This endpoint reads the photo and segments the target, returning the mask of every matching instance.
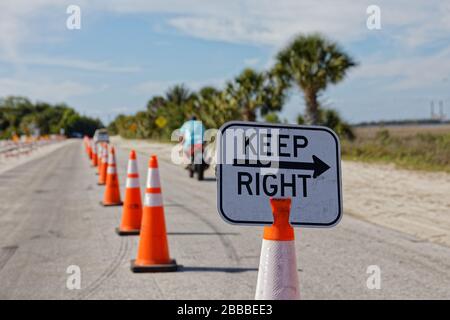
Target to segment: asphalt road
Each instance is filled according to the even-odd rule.
[[[253,299],[255,290],[262,234],[262,227],[242,227],[229,225],[222,220],[216,210],[216,184],[212,176],[202,183],[188,178],[185,170],[160,158],[160,170],[171,256],[184,266],[180,272],[156,274],[132,274],[129,261],[135,257],[137,246],[137,237],[118,237],[114,231],[120,220],[121,207],[102,208],[99,204],[104,189],[96,185],[97,179],[87,160],[81,141],[75,141],[47,155],[0,174],[0,299]],[[344,215],[341,223],[333,229],[296,229],[296,247],[299,271],[301,298],[306,299],[450,299],[450,248],[421,240]],[[75,264],[81,268],[81,290],[70,290],[66,287],[67,267]],[[369,265],[379,265],[381,272],[381,289],[367,289],[366,282],[369,275],[366,271]],[[128,149],[117,149],[118,165],[123,194]],[[140,150],[138,156],[142,187],[145,182],[148,154]]]

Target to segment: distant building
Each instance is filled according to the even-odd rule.
[[[434,101],[431,101],[430,106],[430,115],[432,120],[436,120],[444,122],[447,118],[447,116],[444,111],[444,104],[442,100],[440,100],[438,106],[439,104],[439,110],[436,114],[434,106]]]

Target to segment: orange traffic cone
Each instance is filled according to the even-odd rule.
[[[153,155],[149,162],[146,191],[145,190],[144,206],[140,234],[139,246],[136,260],[131,260],[131,270],[134,272],[163,272],[176,271],[178,267],[175,260],[170,259],[165,223],[163,203],[160,182],[157,157]]]
[[[122,215],[122,219],[120,227],[115,229],[119,235],[138,235],[140,231],[142,215],[142,204],[137,163],[136,154],[134,150],[131,150],[128,164],[126,186],[125,197]]]
[[[97,170],[96,175],[99,175],[100,171],[101,162],[103,154],[103,144],[101,143],[98,144],[97,153],[97,161],[96,168]]]
[[[89,139],[88,145],[89,155],[89,159],[92,160],[93,155],[92,148],[92,144],[93,144],[91,139]]]
[[[89,155],[88,144],[89,140],[88,140],[89,138],[85,135],[83,139],[84,146],[86,154]]]
[[[101,185],[105,185],[106,183],[107,172],[108,158],[108,146],[109,145],[105,144],[102,150],[102,153],[100,165],[100,169],[98,183],[96,184]]]
[[[291,203],[291,199],[275,199],[271,198],[270,201],[274,218],[274,222],[272,226],[264,228],[264,233],[260,259],[255,299],[260,300],[297,300],[300,298],[295,249],[294,231],[289,222],[289,218]]]
[[[87,155],[89,156],[90,148],[90,138],[87,136],[85,136],[85,147]]]
[[[107,168],[106,185],[103,201],[100,203],[104,206],[115,206],[122,205],[122,203],[120,195],[119,184],[116,165],[115,156],[115,151],[114,147],[111,147],[109,152]]]
[[[94,141],[92,144],[92,158],[91,165],[94,167],[98,166],[97,165],[97,145]]]

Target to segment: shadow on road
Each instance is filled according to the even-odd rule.
[[[198,267],[182,266],[179,271],[186,272],[216,272],[233,273],[237,273],[253,271],[258,271],[258,269],[256,268],[235,267]]]
[[[214,235],[218,236],[227,235],[240,235],[240,233],[229,233],[211,232],[169,232],[166,234],[171,235],[209,235]]]
[[[208,182],[214,182],[218,180],[214,177],[206,177],[202,180]]]

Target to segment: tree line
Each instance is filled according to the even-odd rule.
[[[95,119],[81,115],[71,108],[64,104],[58,104],[54,105],[44,102],[39,102],[33,103],[25,97],[18,97],[13,96],[0,99],[0,139],[11,138],[15,135],[33,135],[37,133],[41,135],[54,134],[59,134],[62,128],[67,136],[82,135],[87,135],[92,136],[96,129],[105,127],[99,119]]]
[[[319,98],[329,85],[340,83],[351,69],[358,64],[336,43],[319,34],[301,35],[296,37],[276,55],[275,63],[271,69],[261,72],[247,68],[220,89],[210,86],[206,86],[195,92],[181,84],[169,88],[165,94],[152,97],[148,102],[145,110],[132,115],[118,115],[108,128],[112,134],[119,134],[126,138],[145,138],[170,139],[170,134],[194,114],[208,128],[218,128],[224,123],[231,120],[255,121],[260,118],[267,122],[282,122],[278,115],[292,90],[297,88],[302,92],[306,108],[303,113],[299,109],[298,124],[322,125],[330,127],[342,137],[352,139],[354,135],[350,126],[342,119],[336,110],[323,108]]]

